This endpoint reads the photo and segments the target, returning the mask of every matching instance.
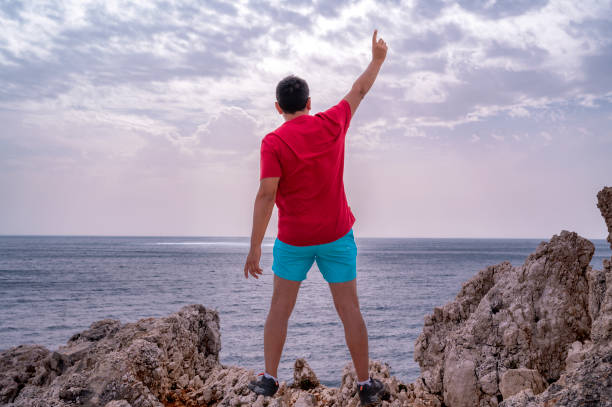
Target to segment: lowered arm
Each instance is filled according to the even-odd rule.
[[[256,278],[263,272],[259,265],[261,254],[261,245],[274,207],[277,189],[280,177],[268,177],[261,180],[259,190],[255,199],[253,215],[253,225],[251,239],[250,250],[245,265],[244,269],[245,279],[250,274]]]

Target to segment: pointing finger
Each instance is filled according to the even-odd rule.
[[[372,44],[375,45],[377,41],[376,39],[377,35],[377,29],[375,29],[373,35],[372,40]]]

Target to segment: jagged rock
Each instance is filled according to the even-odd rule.
[[[127,401],[123,400],[114,400],[109,402],[103,407],[131,407],[131,406]]]
[[[544,391],[547,386],[547,384],[537,370],[531,369],[508,369],[503,375],[499,385],[500,390],[504,399],[506,399],[516,394],[525,389],[530,389],[532,394],[538,394]]]
[[[133,323],[120,324],[119,321],[105,320],[93,323],[89,329],[73,336],[66,345],[51,353],[40,346],[16,347],[3,352],[0,359],[0,383],[2,383],[3,401],[12,406],[51,405],[64,406],[76,404],[87,406],[105,405],[114,400],[123,400],[134,407],[162,406],[162,402],[180,401],[186,397],[179,385],[198,375],[206,376],[213,367],[218,364],[218,353],[220,349],[219,318],[217,312],[208,310],[201,305],[184,306],[179,312],[160,319],[149,318]],[[10,367],[21,365],[24,375],[12,374]]]
[[[601,343],[608,343],[612,342],[612,265],[611,267],[612,261],[609,261],[604,264],[605,267],[603,271],[604,275],[605,286],[600,289],[604,291],[603,299],[601,298],[599,309],[597,316],[592,325],[591,338],[594,342]]]
[[[315,396],[311,394],[307,393],[301,393],[294,404],[294,407],[314,407],[318,404],[317,403]]]
[[[39,383],[44,381],[48,373],[42,365],[42,361],[47,358],[50,352],[46,348],[36,345],[19,345],[0,354],[0,404],[10,403],[16,398],[23,387],[30,383]]]
[[[566,366],[565,370],[567,371],[575,369],[579,366],[584,359],[588,351],[590,350],[592,343],[589,339],[583,343],[579,341],[573,342],[568,349],[568,353],[565,364]]]
[[[609,233],[607,239],[610,244],[611,249],[612,247],[612,187],[604,187],[597,195],[598,201],[597,205],[601,212],[602,216],[604,219]]]
[[[502,395],[499,389],[499,380],[507,369],[525,368],[537,370],[548,383],[558,380],[565,366],[568,346],[573,342],[589,339],[591,324],[589,314],[589,287],[586,272],[594,251],[593,244],[574,233],[563,231],[548,242],[542,242],[521,267],[513,267],[507,262],[482,270],[464,285],[455,300],[444,306],[434,308],[434,313],[425,317],[424,328],[415,345],[415,359],[421,366],[421,381],[430,392],[441,396],[449,407],[496,406]]]
[[[294,364],[294,374],[293,372],[294,381],[292,387],[296,387],[304,390],[308,390],[317,387],[320,383],[315,373],[310,367],[304,358],[297,358]]]
[[[393,376],[390,375],[390,367],[388,363],[370,360],[369,365],[369,375],[373,378],[380,380],[385,384],[386,392],[382,399],[390,405],[397,406],[424,407],[440,407],[441,403],[440,399],[434,395],[427,392],[420,383],[411,383],[407,384],[403,383]],[[335,399],[339,406],[359,406],[359,398],[356,385],[357,379],[353,364],[350,362],[343,367],[341,385]]]
[[[589,270],[589,310],[592,320],[592,325],[589,340],[575,342],[569,347],[565,370],[557,382],[552,383],[542,394],[534,395],[524,391],[502,402],[499,407],[528,407],[553,406],[560,407],[589,406],[608,407],[612,406],[612,269],[610,260],[604,260],[604,271]],[[606,187],[598,195],[598,205],[606,222],[609,232],[612,232],[612,188]]]
[[[522,392],[500,403],[498,407],[546,407],[550,406],[561,407],[589,406],[606,407],[612,406],[612,345],[593,344],[580,364],[572,369],[564,372],[558,381],[549,385],[544,392],[537,395]]]
[[[593,269],[590,266],[587,272],[587,276],[589,287],[588,309],[592,322],[598,318],[601,307],[605,297],[608,284],[606,282],[606,270],[601,271]]]

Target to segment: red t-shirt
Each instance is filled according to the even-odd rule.
[[[260,179],[268,177],[280,177],[276,198],[276,204],[278,208],[278,240],[288,244],[298,246],[304,246],[328,243],[338,239],[349,232],[355,220],[347,201],[343,181],[345,138],[351,119],[350,105],[343,99],[338,104],[323,112],[312,115],[302,115],[288,121],[264,137],[261,144]]]

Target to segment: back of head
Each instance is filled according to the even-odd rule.
[[[291,114],[304,109],[306,106],[309,95],[309,89],[306,81],[294,75],[290,75],[281,80],[276,87],[276,98],[278,103],[283,111],[283,112]]]

